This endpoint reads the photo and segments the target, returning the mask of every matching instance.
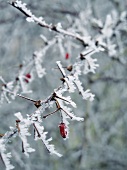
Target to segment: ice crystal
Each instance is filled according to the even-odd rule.
[[[25,19],[29,22],[34,22],[34,19],[32,17],[28,17]]]

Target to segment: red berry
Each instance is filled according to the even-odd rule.
[[[31,77],[30,73],[27,73],[25,76],[24,81],[27,83],[29,83],[29,79],[31,79]]]
[[[66,127],[65,123],[62,123],[62,121],[59,125],[60,133],[63,138],[66,138],[67,134]]]
[[[66,53],[65,58],[65,59],[69,59],[70,55],[69,57],[69,53]]]

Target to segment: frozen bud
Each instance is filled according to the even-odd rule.
[[[65,59],[69,59],[70,55],[69,57],[69,53],[66,53],[65,55]]]
[[[67,69],[68,71],[72,71],[73,67],[72,65],[68,66]]]
[[[30,72],[29,74],[28,72],[25,76],[24,81],[27,83],[29,83],[29,81],[31,78]]]
[[[67,136],[67,132],[65,123],[62,123],[62,121],[59,125],[60,133],[63,138],[66,138]]]

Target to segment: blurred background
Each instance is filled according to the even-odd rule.
[[[77,108],[73,110],[76,115],[84,117],[86,121],[82,122],[70,121],[70,132],[69,139],[65,140],[60,136],[58,127],[60,120],[59,112],[43,121],[45,130],[49,132],[48,135],[53,137],[53,143],[58,151],[63,155],[62,159],[48,154],[42,142],[41,141],[35,142],[32,135],[29,139],[29,143],[37,150],[28,157],[27,159],[21,151],[21,140],[17,137],[12,139],[8,146],[8,151],[12,151],[12,157],[11,161],[16,170],[61,170],[65,169],[70,170],[127,170],[127,87],[126,89],[127,79],[127,24],[124,20],[124,24],[117,30],[119,34],[120,38],[116,37],[112,40],[115,45],[116,43],[115,55],[111,55],[107,52],[101,52],[93,55],[97,59],[100,66],[97,70],[95,74],[91,73],[80,76],[84,89],[90,89],[95,95],[95,100],[92,102],[82,100],[81,96],[77,92],[71,95],[77,106]],[[61,75],[56,68],[56,61],[60,60],[64,66],[66,66],[72,63],[73,64],[80,53],[80,52],[86,48],[79,42],[69,37],[59,38],[58,34],[41,27],[33,23],[26,22],[26,17],[19,11],[10,5],[4,0],[0,0],[0,76],[2,76],[6,82],[14,81],[18,73],[20,65],[31,61],[34,52],[44,49],[46,44],[40,36],[41,34],[46,37],[48,41],[52,41],[56,35],[58,39],[43,55],[43,60],[42,65],[45,69],[46,73],[42,78],[38,78],[36,71],[32,82],[25,82],[29,89],[33,91],[33,93],[23,94],[36,100],[47,98],[61,83],[60,81]],[[64,28],[78,33],[85,36],[90,36],[93,38],[100,34],[100,30],[93,23],[93,18],[100,19],[104,24],[108,14],[112,15],[114,19],[119,20],[121,13],[127,9],[127,0],[77,0],[47,0],[24,0],[23,2],[27,4],[27,6],[35,15],[44,17],[47,23],[53,23],[54,25],[60,22]],[[12,100],[10,104],[4,101],[0,108],[0,133],[4,133],[9,130],[9,126],[14,126],[16,117],[15,119],[14,113],[20,112],[24,115],[33,113],[36,109],[32,103],[21,98],[16,97],[16,100]],[[56,108],[46,109],[45,114],[49,113]],[[0,161],[0,166],[4,170],[4,165]],[[29,69],[26,74],[30,71]]]

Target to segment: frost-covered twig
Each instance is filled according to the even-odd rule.
[[[8,3],[11,5],[16,8],[24,14],[25,14],[27,18],[25,19],[29,22],[34,22],[38,24],[40,26],[56,32],[64,35],[72,37],[78,40],[86,46],[88,46],[91,42],[91,40],[88,41],[88,37],[82,36],[80,34],[71,32],[66,30],[62,28],[61,23],[56,24],[58,25],[47,24],[44,19],[43,17],[37,17],[34,15],[32,13],[28,8],[27,10],[26,4],[19,0],[12,0]],[[96,45],[96,42],[95,43]]]
[[[6,170],[10,170],[15,168],[14,167],[10,162],[10,160],[11,156],[12,158],[11,153],[6,153],[6,146],[10,139],[11,138],[16,136],[18,131],[17,128],[14,128],[12,129],[4,134],[4,135],[0,140],[0,152],[1,158],[6,168]]]
[[[30,101],[36,103],[37,101],[38,100],[34,100],[32,99],[27,97],[20,94],[16,94],[16,96],[17,96]],[[14,95],[14,93],[8,90],[4,89],[3,91],[4,91],[13,95]]]

